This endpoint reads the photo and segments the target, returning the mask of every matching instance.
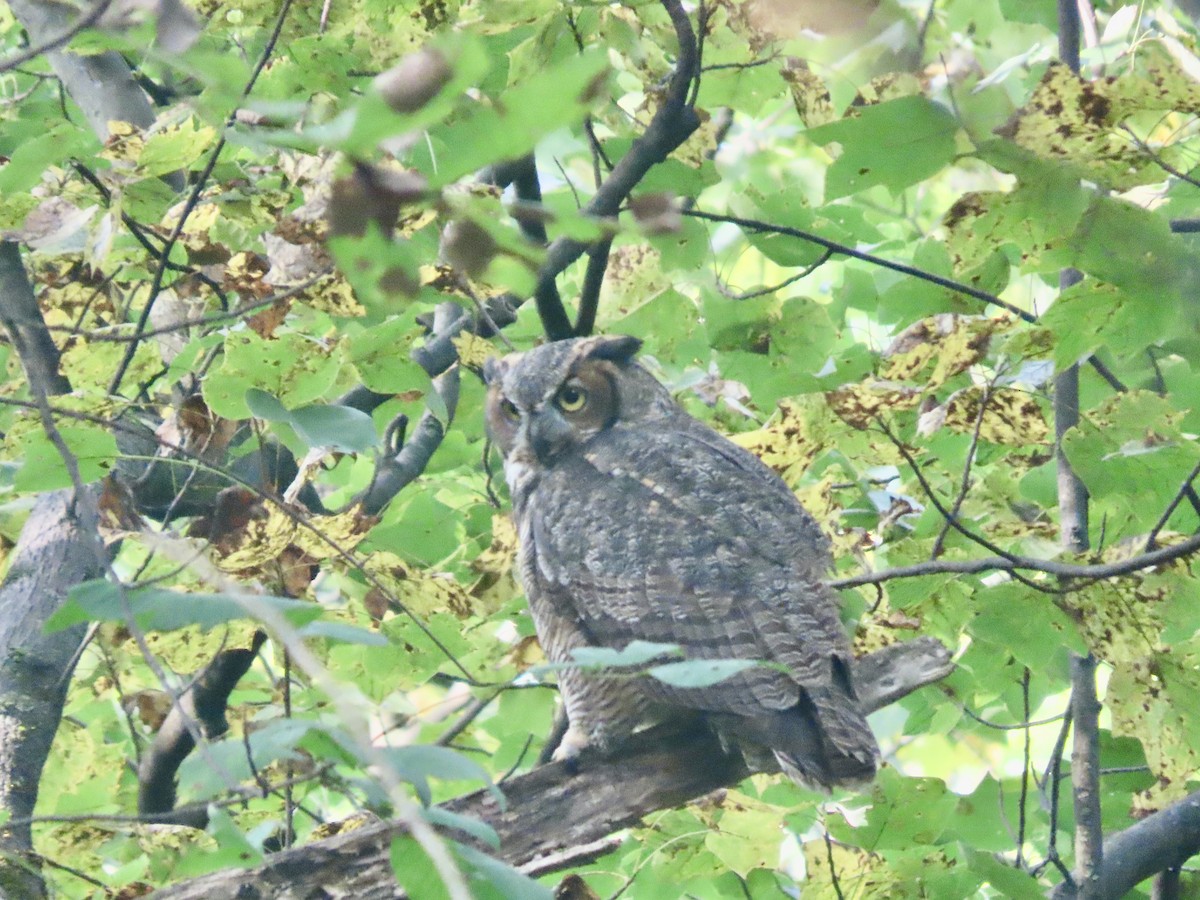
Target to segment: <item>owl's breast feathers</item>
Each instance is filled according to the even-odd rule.
[[[530,597],[567,606],[592,644],[621,649],[634,639],[679,644],[687,659],[750,659],[768,662],[705,688],[677,689],[647,678],[644,689],[660,702],[705,711],[774,751],[782,767],[797,780],[825,785],[868,778],[874,771],[878,748],[856,702],[849,679],[850,650],[838,617],[835,597],[822,581],[831,563],[827,539],[784,483],[755,457],[682,412],[658,429],[618,422],[543,472],[517,511],[526,560],[523,573]]]

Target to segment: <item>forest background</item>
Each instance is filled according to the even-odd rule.
[[[1200,313],[1194,237],[1200,229],[1200,48],[1191,3],[1024,0],[610,2],[102,0],[78,6],[11,0],[0,6],[0,432],[0,541],[7,572],[0,590],[0,887],[7,896],[231,896],[248,885],[265,897],[308,888],[393,897],[397,880],[413,897],[770,897],[1183,895],[1196,884],[1185,863],[1200,847],[1200,588],[1190,566],[1200,545]],[[556,697],[512,571],[516,542],[482,422],[481,362],[489,355],[594,331],[641,337],[645,361],[687,409],[755,451],[781,473],[835,541],[838,585],[887,766],[868,792],[819,797],[769,775],[749,776],[702,735],[655,732],[624,754],[571,775],[552,763]],[[714,673],[683,663],[666,676],[700,682]]]

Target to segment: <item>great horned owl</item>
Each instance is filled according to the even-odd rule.
[[[540,640],[550,661],[570,664],[572,650],[582,647],[624,648],[634,640],[677,644],[687,659],[746,659],[767,662],[704,688],[675,688],[650,677],[608,678],[567,668],[559,678],[570,726],[558,756],[569,756],[590,745],[607,751],[647,721],[686,711],[701,714],[751,761],[772,754],[780,767],[799,783],[824,787],[870,779],[877,765],[877,744],[859,708],[850,677],[850,653],[833,594],[822,580],[831,563],[828,541],[782,480],[756,458],[684,412],[660,383],[632,358],[642,342],[632,337],[597,337],[556,342],[487,363],[489,431],[502,452],[520,540],[520,572]]]

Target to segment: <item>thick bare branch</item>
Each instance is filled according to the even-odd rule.
[[[59,367],[60,354],[50,335],[29,281],[16,243],[4,240],[0,245],[0,321],[8,332],[33,390],[41,395],[56,395],[70,392],[70,382],[61,374]]]
[[[183,693],[162,724],[153,743],[142,758],[138,773],[139,791],[138,812],[149,821],[205,827],[208,820],[207,808],[190,807],[175,811],[176,791],[176,774],[180,765],[195,747],[195,739],[186,719],[194,719],[205,738],[213,739],[227,732],[226,707],[229,696],[253,663],[258,651],[266,640],[265,632],[255,632],[250,648],[235,648],[220,651],[208,666]]]
[[[435,411],[429,407],[423,412],[413,433],[395,455],[381,459],[371,484],[361,499],[364,510],[372,514],[378,512],[405,486],[417,478],[424,470],[433,454],[443,439],[457,406],[459,391],[459,368],[451,367],[433,379],[433,388],[440,401],[441,410]],[[434,333],[438,334],[454,327],[461,321],[461,309],[454,302],[440,304],[435,313]]]
[[[506,809],[501,811],[493,794],[485,790],[445,804],[451,812],[480,817],[494,828],[501,839],[497,856],[512,865],[527,866],[543,874],[555,870],[551,860],[561,860],[564,867],[579,857],[572,848],[588,848],[616,830],[633,825],[653,811],[674,807],[742,779],[747,773],[740,759],[723,754],[718,741],[704,728],[680,732],[662,727],[643,732],[617,756],[586,761],[582,770],[572,776],[561,762],[547,765],[505,782]],[[391,873],[389,853],[392,838],[400,832],[395,824],[386,823],[275,855],[267,865],[254,869],[219,872],[154,894],[160,900],[197,900],[252,892],[259,898],[292,896],[297,883],[316,884],[367,900],[402,896]],[[927,684],[946,676],[953,667],[946,649],[929,637],[888,647],[855,663],[855,680],[867,710],[878,709]]]

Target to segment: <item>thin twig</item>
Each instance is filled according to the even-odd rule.
[[[964,465],[959,491],[950,510],[951,516],[956,520],[970,488],[971,482],[970,476],[976,454],[982,425],[987,406],[991,396],[991,384],[984,388],[974,426]],[[930,559],[936,559],[941,555],[945,539],[951,528],[951,519],[944,520],[930,553]]]
[[[1063,877],[1064,883],[1073,887],[1074,881],[1070,872],[1063,863],[1057,851],[1058,821],[1060,805],[1060,782],[1061,766],[1067,738],[1072,726],[1071,708],[1068,706],[1043,779],[1043,788],[1048,781],[1050,791],[1049,804],[1049,834],[1046,861],[1054,865]]]
[[[1083,581],[1117,577],[1152,568],[1190,555],[1200,550],[1200,535],[1193,535],[1180,543],[1112,563],[1089,565],[1079,565],[1019,556],[989,557],[970,560],[937,560],[829,580],[828,584],[838,590],[870,584],[877,584],[897,579],[940,574],[980,574],[992,571],[999,571],[1014,574],[1020,571],[1039,572],[1059,578]],[[1081,585],[1072,585],[1065,590],[1073,590]]]
[[[176,224],[163,247],[159,263],[156,267],[148,295],[137,322],[135,340],[129,343],[110,383],[108,393],[114,395],[119,392],[121,382],[136,353],[140,340],[162,288],[171,252],[181,236],[191,214],[197,206],[227,142],[227,136],[223,133],[210,153],[205,165],[198,175],[192,190],[184,204]],[[235,125],[237,111],[251,92],[274,51],[293,0],[283,0],[272,30],[252,72],[225,123],[226,131]]]
[[[1019,869],[1024,867],[1024,848],[1026,832],[1030,769],[1031,765],[1031,742],[1030,727],[1025,727],[1023,738],[1023,763],[1018,815],[1018,826],[1015,865]],[[1024,666],[1022,680],[1023,717],[1027,722],[1030,717],[1030,669]]]
[[[994,295],[954,280],[902,263],[895,262],[828,239],[814,233],[794,228],[736,216],[714,214],[695,209],[681,211],[683,215],[714,222],[735,224],[746,230],[787,235],[822,246],[834,254],[853,258],[920,279],[958,293],[1004,309],[1029,323],[1036,323],[1038,317],[1007,302]]]
[[[1145,550],[1149,551],[1155,549],[1158,535],[1166,525],[1174,511],[1190,491],[1194,494],[1192,483],[1200,474],[1200,463],[1196,464],[1185,479],[1180,488],[1151,530],[1146,541]]]
[[[740,293],[734,292],[730,286],[716,276],[716,289],[729,300],[742,301],[774,293],[810,275],[833,256],[833,251],[827,249],[817,260],[797,273],[774,285]]]

